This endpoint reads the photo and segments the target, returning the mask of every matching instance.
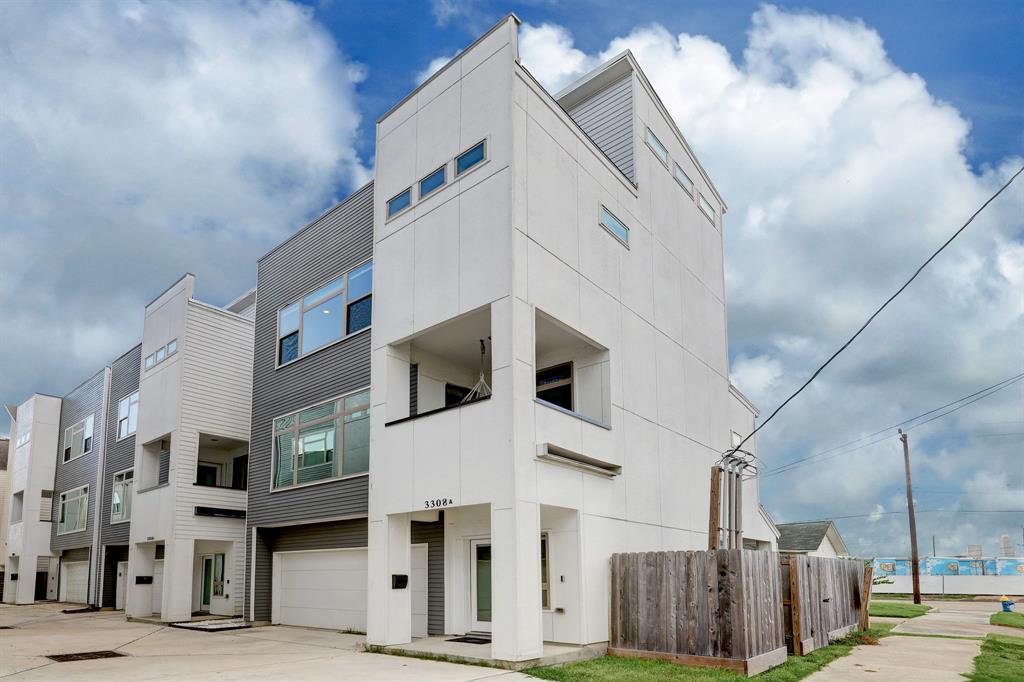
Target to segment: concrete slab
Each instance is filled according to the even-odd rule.
[[[121,612],[95,612],[84,614],[62,614],[60,604],[40,604],[21,607],[0,607],[0,625],[15,626],[0,635],[0,676],[15,680],[146,680],[382,680],[408,679],[459,682],[494,678],[528,680],[527,676],[495,669],[366,653],[362,649],[364,637],[323,630],[272,626],[225,632],[200,632],[126,621]],[[127,655],[121,658],[57,663],[43,657],[52,653],[73,653],[111,649]]]
[[[822,670],[805,679],[809,682],[857,682],[863,680],[912,680],[916,682],[954,682],[963,680],[961,673],[970,671],[980,648],[980,641],[936,638],[891,636],[882,639],[878,646],[859,646],[848,656],[835,661]]]
[[[499,661],[492,658],[491,645],[451,641],[455,636],[432,636],[426,638],[414,639],[411,643],[386,647],[382,652],[400,655],[432,657],[441,660],[457,661],[479,665],[495,666],[512,670],[521,670],[528,667],[558,665],[597,658],[607,653],[607,644],[596,645],[582,646],[544,642],[543,653],[540,658],[517,662]]]
[[[989,625],[989,617],[1001,608],[998,604],[982,602],[948,602],[925,602],[934,609],[923,616],[906,620],[894,628],[894,632],[982,637],[988,634],[997,634],[1024,637],[1024,629]]]

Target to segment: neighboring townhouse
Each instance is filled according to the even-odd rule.
[[[95,550],[98,536],[97,513],[101,484],[99,475],[106,441],[104,430],[110,375],[110,367],[105,367],[65,395],[61,402],[61,415],[53,481],[50,550],[58,560],[58,599],[65,602],[95,604],[95,576],[98,571],[98,555]]]
[[[6,565],[6,552],[3,551],[6,545],[6,540],[10,502],[10,478],[8,470],[8,459],[10,442],[8,438],[0,438],[0,601],[2,601],[4,576]]]
[[[778,547],[779,531],[770,515],[760,502],[759,480],[756,465],[743,470],[741,509],[743,548],[748,549],[777,551]],[[734,385],[730,384],[730,406],[729,410],[731,446],[738,447],[745,437],[754,430],[759,412],[750,400]],[[757,452],[756,445],[757,439],[755,435],[743,445],[743,458],[750,459],[746,453],[756,459]]]
[[[778,542],[778,551],[787,554],[804,554],[810,556],[828,557],[832,558],[849,556],[849,551],[834,522],[830,520],[783,524],[777,524],[780,535]]]
[[[366,631],[369,644],[403,644],[425,635],[474,633],[491,640],[490,657],[517,662],[541,656],[544,641],[587,645],[608,639],[608,557],[615,552],[707,547],[710,468],[730,446],[730,426],[755,414],[745,398],[741,413],[732,408],[726,344],[722,234],[724,203],[629,52],[621,54],[554,97],[517,62],[517,19],[510,15],[377,121],[376,179],[261,258],[257,283],[245,616],[256,621]]]
[[[222,309],[194,299],[195,277],[187,273],[146,307],[140,355],[139,406],[132,472],[126,612],[130,617],[155,617],[164,621],[188,620],[194,613],[241,615],[243,586],[249,418],[252,389],[252,317],[252,291]]]
[[[61,398],[37,393],[16,407],[7,404],[13,447],[9,454],[10,497],[6,544],[3,550],[5,561],[3,601],[12,604],[30,604],[37,600],[57,599],[58,561],[50,549],[53,490],[57,448],[60,440]]]
[[[139,386],[142,359],[140,344],[111,363],[104,436],[105,443],[101,481],[101,500],[98,510],[99,530],[99,559],[95,579],[94,593],[98,596],[93,603],[102,608],[124,609],[127,590],[129,534],[134,483],[135,435],[140,411]]]

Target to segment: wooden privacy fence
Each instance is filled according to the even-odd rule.
[[[614,554],[611,558],[611,596],[609,653],[613,655],[670,660],[681,664],[729,668],[751,676],[786,661],[780,556],[773,552],[736,549],[716,550]]]
[[[784,607],[786,642],[788,649],[797,655],[804,655],[827,644],[831,640],[843,637],[855,630],[867,628],[866,609],[870,591],[870,577],[866,576],[863,561],[792,555],[780,557],[782,596]]]

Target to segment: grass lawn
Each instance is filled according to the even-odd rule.
[[[999,625],[1020,628],[1024,628],[1024,614],[1015,612],[1003,612],[1001,611],[993,614],[990,618],[990,624],[995,625]]]
[[[878,601],[872,600],[869,605],[869,615],[873,617],[890,617],[911,618],[923,615],[932,609],[929,606],[910,603],[883,601]]]
[[[683,667],[669,662],[606,656],[598,659],[556,667],[531,668],[522,672],[535,677],[562,682],[663,682],[720,681],[736,682],[749,679],[734,672],[710,668]],[[887,635],[893,624],[880,624],[872,627],[868,632],[858,632],[802,657],[790,656],[786,663],[752,678],[761,682],[793,682],[806,677],[836,659],[849,654],[856,645],[877,643],[878,638]]]
[[[1018,682],[1024,679],[1024,638],[989,634],[981,644],[981,652],[974,660],[974,670],[964,676],[973,682]]]

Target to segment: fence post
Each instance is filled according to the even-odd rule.
[[[798,558],[794,556],[788,558],[790,566],[790,576],[792,636],[794,654],[798,656],[803,656],[803,645],[801,637],[801,603],[799,574],[800,570],[799,562]]]
[[[717,466],[711,466],[709,522],[708,550],[716,550],[719,546],[721,503],[721,469]]]
[[[859,625],[860,630],[864,631],[868,630],[870,626],[869,615],[869,603],[871,596],[873,581],[873,565],[866,565],[864,573],[864,580]]]

